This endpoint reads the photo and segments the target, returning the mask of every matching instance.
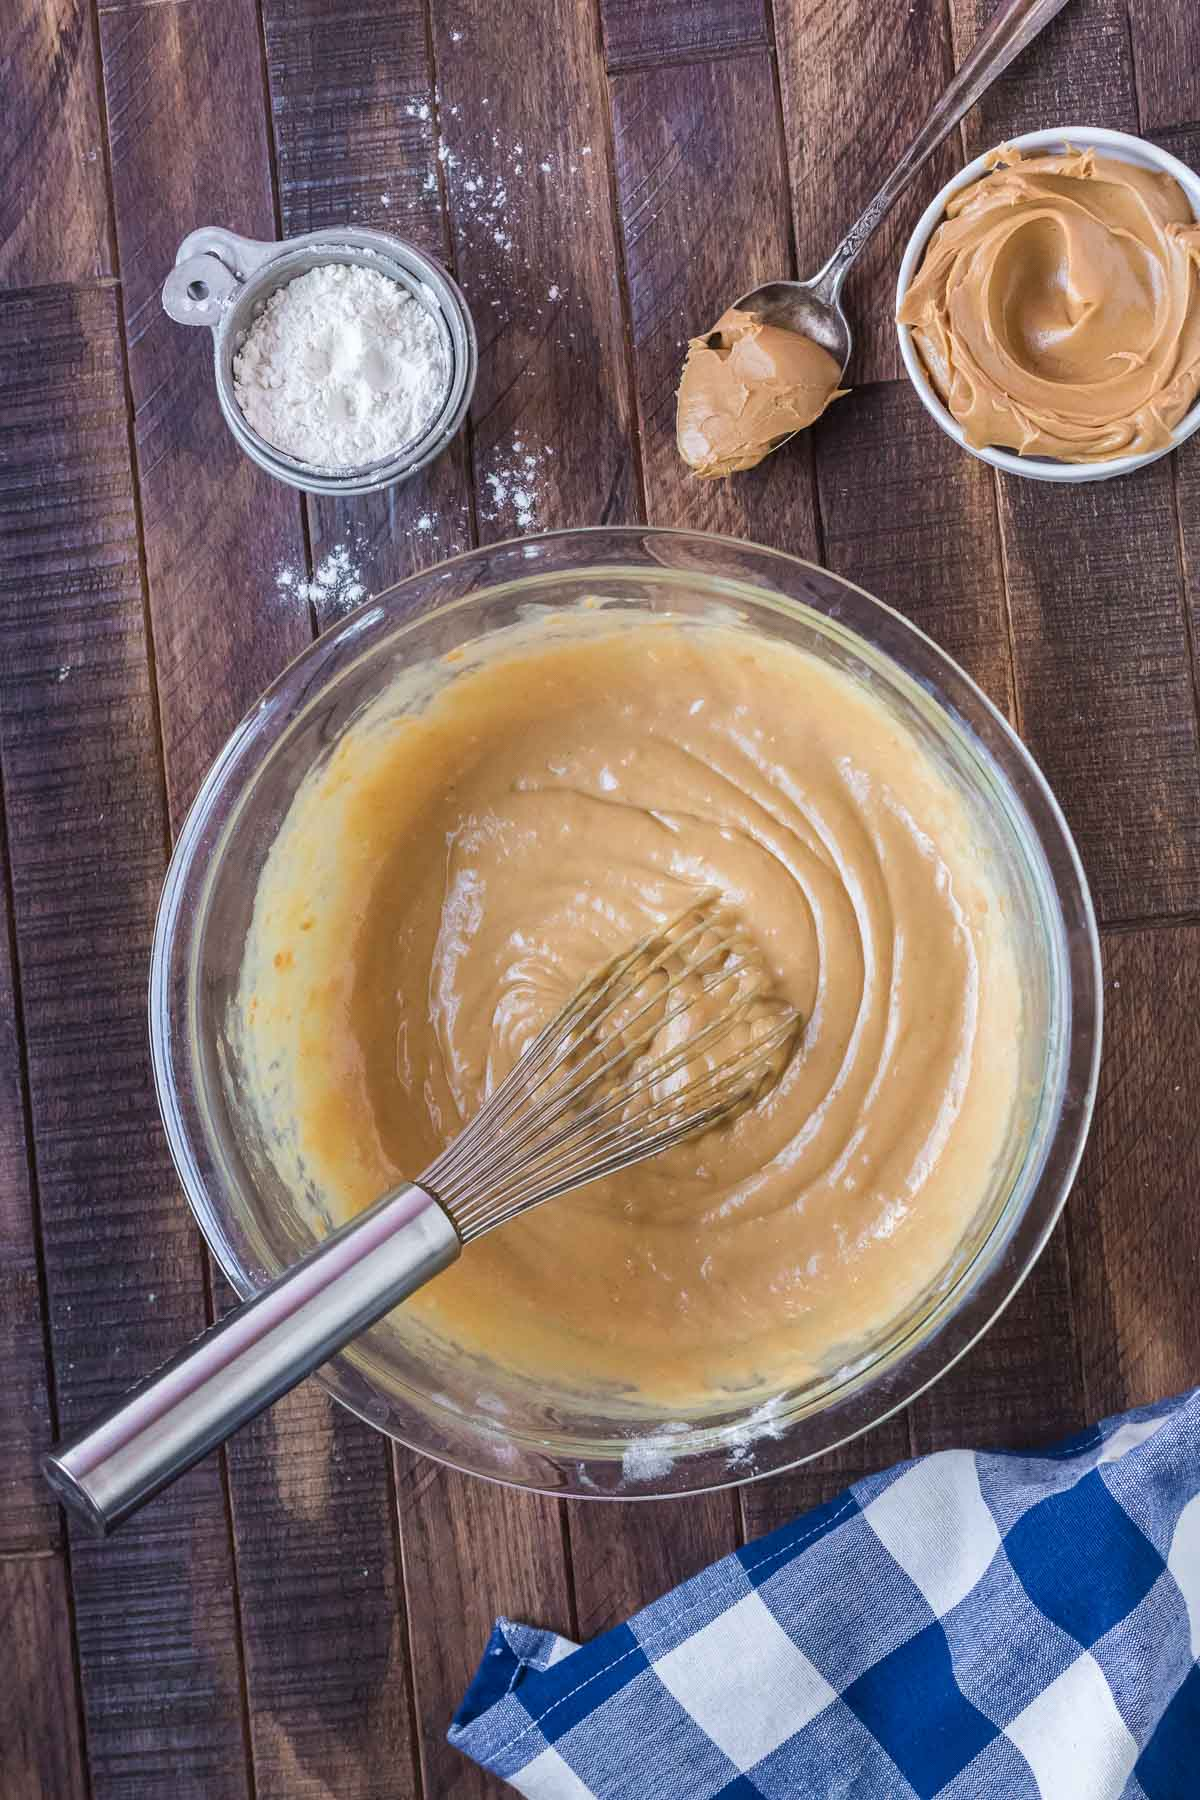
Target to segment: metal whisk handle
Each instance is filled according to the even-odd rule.
[[[45,1475],[61,1499],[102,1532],[110,1531],[252,1418],[261,1413],[358,1335],[457,1258],[462,1244],[447,1214],[432,1196],[416,1185],[407,1185],[387,1195],[324,1242],[251,1301],[237,1307],[149,1377],[99,1421],[56,1447],[43,1461]]]

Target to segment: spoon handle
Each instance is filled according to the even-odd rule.
[[[976,101],[1065,4],[1068,0],[1004,0],[924,121],[897,165],[811,284],[816,297],[834,306],[847,272],[884,217],[927,159]]]

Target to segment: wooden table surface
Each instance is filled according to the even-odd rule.
[[[1025,128],[1079,122],[1139,131],[1200,166],[1200,11],[1193,0],[1076,0],[942,151],[851,281],[855,391],[809,434],[752,476],[701,486],[683,478],[672,445],[673,392],[684,339],[754,280],[816,266],[878,182],[990,8],[987,0],[606,0],[9,0],[0,35],[0,908],[0,1645],[0,1794],[7,1800],[472,1796],[500,1791],[444,1744],[445,1728],[498,1611],[590,1637],[719,1554],[876,1467],[935,1446],[1040,1441],[1200,1377],[1197,1059],[1200,979],[1200,442],[1128,479],[1071,489],[995,477],[936,430],[903,377],[888,316],[899,248],[919,209],[964,156]],[[36,1475],[36,1455],[199,1328],[224,1299],[179,1193],[152,1097],[145,1014],[148,942],[169,846],[205,768],[259,691],[329,618],[278,589],[275,574],[350,542],[373,591],[455,550],[527,529],[643,519],[728,532],[813,556],[902,608],[971,671],[1018,726],[1055,786],[1077,835],[1103,926],[1108,1027],[1098,1110],[1081,1179],[1036,1274],[981,1348],[906,1414],[821,1463],[741,1491],[654,1507],[565,1503],[486,1487],[391,1446],[308,1384],[107,1545],[66,1527]],[[210,222],[263,238],[351,221],[398,229],[454,268],[480,324],[481,367],[470,432],[422,479],[361,503],[304,502],[241,457],[217,413],[208,336],[169,323],[158,293],[182,235]],[[540,447],[521,522],[506,478],[519,444]]]

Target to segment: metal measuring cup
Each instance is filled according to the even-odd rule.
[[[176,323],[212,329],[217,397],[227,425],[242,449],[254,462],[281,481],[308,492],[334,495],[370,493],[407,479],[438,456],[462,425],[475,386],[478,358],[476,333],[464,296],[455,282],[437,263],[407,241],[370,228],[336,227],[307,233],[277,243],[249,239],[215,226],[192,231],[183,241],[162,291],[163,308]],[[234,393],[233,363],[254,319],[274,291],[308,270],[334,262],[368,267],[398,282],[436,320],[451,371],[442,404],[425,432],[381,461],[344,471],[315,468],[272,446],[250,426]]]

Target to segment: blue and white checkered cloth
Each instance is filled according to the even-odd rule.
[[[1033,1453],[945,1451],[867,1478],[827,1505],[732,1554],[584,1648],[550,1633],[501,1620],[449,1734],[452,1743],[534,1800],[910,1800],[1198,1800],[1200,1772],[1200,1390],[1106,1422],[1055,1449]]]

